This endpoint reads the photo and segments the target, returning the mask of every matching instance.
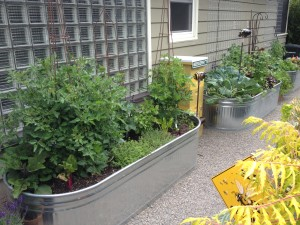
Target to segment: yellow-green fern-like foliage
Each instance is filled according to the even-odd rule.
[[[288,105],[286,121],[275,121],[267,122],[259,118],[250,117],[243,122],[246,124],[254,124],[256,127],[252,133],[260,133],[260,137],[266,141],[267,145],[266,149],[260,149],[253,153],[253,157],[256,161],[240,161],[236,164],[240,164],[245,172],[245,179],[250,179],[250,199],[259,199],[251,205],[243,206],[235,206],[222,212],[211,218],[188,218],[180,224],[204,225],[211,224],[227,224],[250,225],[269,225],[273,224],[280,225],[285,224],[300,225],[300,147],[299,124],[294,121],[299,121],[300,104],[300,100],[295,100]],[[292,123],[286,122],[291,120]]]

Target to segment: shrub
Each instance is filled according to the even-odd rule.
[[[185,72],[180,59],[169,57],[159,63],[152,71],[152,82],[149,86],[150,96],[152,100],[153,98],[154,105],[158,105],[159,108],[158,119],[162,121],[162,120],[169,121],[173,120],[175,127],[177,123],[177,118],[181,111],[178,107],[180,102],[189,101],[191,98],[191,91],[187,87],[192,84],[191,76],[185,73]]]
[[[113,154],[113,165],[122,168],[149,154],[154,150],[159,147],[165,144],[171,140],[173,139],[172,135],[166,132],[159,130],[151,130],[144,133],[143,133],[139,141],[132,140],[122,143],[117,146],[112,150]]]
[[[127,121],[122,109],[126,91],[122,83],[123,78],[119,76],[111,77],[105,75],[101,69],[98,74],[94,75],[92,62],[82,59],[77,60],[71,65],[61,65],[57,68],[53,67],[51,59],[47,59],[39,65],[33,66],[24,71],[17,71],[12,74],[12,79],[26,87],[18,88],[13,98],[21,105],[9,115],[8,121],[20,121],[23,125],[23,136],[18,139],[18,146],[9,148],[3,155],[3,159],[9,182],[14,187],[13,192],[14,196],[18,196],[24,190],[35,192],[50,193],[51,189],[47,184],[51,179],[59,176],[68,180],[72,179],[71,174],[83,177],[92,174],[100,173],[107,165],[110,149],[120,141],[126,130],[122,121]],[[10,131],[15,131],[14,135],[16,138],[17,127],[11,127]]]

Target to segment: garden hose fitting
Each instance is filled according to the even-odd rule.
[[[206,73],[204,72],[199,72],[201,71],[197,72],[194,74],[194,79],[198,81],[198,82],[204,80],[205,76],[206,78]]]

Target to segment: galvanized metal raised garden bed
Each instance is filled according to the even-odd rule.
[[[206,124],[207,126],[225,130],[238,130],[246,128],[242,123],[246,118],[250,116],[263,117],[270,113],[276,108],[278,101],[279,94],[281,83],[279,83],[271,89],[266,92],[261,93],[254,97],[250,100],[242,103],[234,99],[229,99],[219,100],[218,104],[209,105],[204,103],[204,115],[206,119]]]
[[[297,71],[287,71],[289,75],[291,78],[292,84],[293,82],[293,90],[292,88],[291,92],[298,90],[300,87],[300,72],[299,70]]]
[[[28,206],[29,212],[35,212],[40,215],[40,221],[36,224],[41,225],[116,225],[125,223],[128,219],[169,188],[170,186],[194,167],[196,163],[200,121],[195,117],[192,118],[198,123],[194,129],[159,148],[149,155],[126,167],[97,184],[79,191],[64,194],[44,195],[39,195],[27,193],[23,193],[24,201],[24,205]],[[11,189],[5,181],[8,193]]]

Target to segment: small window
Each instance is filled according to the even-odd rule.
[[[170,30],[172,34],[171,41],[175,42],[193,40],[193,39],[197,39],[198,7],[198,0],[171,0],[170,3]]]

